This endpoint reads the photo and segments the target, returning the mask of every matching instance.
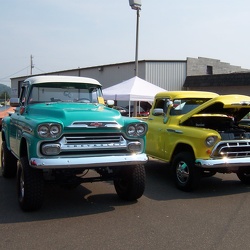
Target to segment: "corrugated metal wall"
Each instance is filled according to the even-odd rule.
[[[167,90],[181,90],[183,85],[186,78],[186,72],[187,66],[186,61],[161,61],[163,62],[155,61],[139,61],[138,66],[138,77],[139,77],[151,83],[163,88]],[[103,70],[99,72],[94,70],[93,68],[90,70],[82,69],[81,77],[83,74],[92,77],[98,80],[102,83],[103,87],[106,88],[113,85],[129,79],[134,77],[135,71],[135,64],[132,62],[128,63],[113,65],[109,65],[103,66]]]
[[[103,86],[103,88],[106,88],[127,80],[133,77],[135,73],[134,68],[134,63],[125,63],[123,64],[104,65],[94,68],[85,69],[81,69],[81,76],[86,76],[91,77],[99,81]]]
[[[167,90],[181,90],[185,80],[186,76],[186,61],[138,61],[138,77]],[[103,88],[109,87],[131,78],[135,76],[135,62],[128,62],[124,63],[105,65],[101,65],[93,67],[85,68],[80,68],[62,71],[46,73],[48,74],[59,75],[80,76],[89,77],[93,78],[97,80],[102,84]],[[12,97],[17,97],[18,89],[18,83],[29,76],[25,77],[15,78],[11,80],[12,92]]]
[[[181,90],[183,85],[186,78],[186,75],[187,65],[186,61],[176,61],[171,62],[146,62],[145,69],[146,67],[145,73],[146,71],[145,80],[165,89],[170,91],[175,90]]]
[[[207,66],[212,66],[214,72],[226,73],[235,70],[243,70],[239,67],[224,63],[216,59],[204,58],[197,58],[199,59],[191,58],[187,58],[187,60],[176,61],[170,60],[144,60],[138,62],[138,76],[143,79],[151,83],[170,91],[175,90],[182,90],[187,74],[189,75],[206,74]],[[135,62],[126,62],[117,64],[101,65],[92,67],[67,70],[55,72],[50,72],[45,74],[62,75],[83,76],[95,78],[106,88],[134,77],[135,73]],[[17,97],[19,92],[21,81],[30,76],[22,76],[22,77],[11,78],[12,97]],[[211,86],[209,91],[213,91],[213,86]],[[228,88],[226,85],[224,89]],[[223,91],[221,88],[219,92]]]

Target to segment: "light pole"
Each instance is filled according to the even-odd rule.
[[[139,32],[139,21],[141,6],[141,0],[129,0],[129,3],[132,9],[137,11],[137,15],[136,30],[136,41],[135,58],[135,76],[138,76],[138,48]]]
[[[138,50],[139,26],[139,21],[140,13],[139,13],[141,9],[141,0],[129,0],[129,3],[132,9],[137,11],[137,15],[136,30],[136,41],[135,58],[135,76],[138,76]],[[137,101],[134,101],[134,116],[137,116]]]

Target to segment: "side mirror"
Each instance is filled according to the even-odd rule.
[[[19,105],[19,98],[11,98],[10,101],[10,106],[13,107],[18,107]]]
[[[164,112],[162,108],[155,108],[152,113],[153,115],[158,116],[164,115]]]

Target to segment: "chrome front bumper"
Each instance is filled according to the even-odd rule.
[[[225,168],[229,169],[231,168],[233,169],[241,167],[248,166],[250,169],[250,157],[238,158],[225,158],[227,157],[220,159],[210,159],[208,160],[198,159],[197,158],[195,162],[197,167],[206,168],[206,169]]]
[[[89,157],[65,158],[31,158],[29,162],[30,166],[35,168],[42,169],[55,169],[78,168],[96,168],[101,167],[120,166],[129,165],[142,164],[147,163],[148,159],[147,155],[143,153],[143,154],[128,155],[112,156]]]

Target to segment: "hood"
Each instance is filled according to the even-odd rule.
[[[77,121],[106,121],[117,120],[121,119],[120,112],[114,109],[109,108],[104,105],[100,104],[68,103],[43,103],[41,104],[34,104],[29,106],[26,111],[28,116],[29,115],[32,117],[36,117],[36,119],[42,120],[45,122],[52,119],[53,120],[63,121],[64,125],[67,126]]]
[[[216,97],[195,108],[181,117],[180,122],[181,124],[186,121],[190,118],[194,116],[200,115],[201,116],[218,115],[229,116],[234,118],[234,120],[238,121],[240,120],[250,112],[250,98],[249,96],[241,95],[222,95],[217,97]]]

